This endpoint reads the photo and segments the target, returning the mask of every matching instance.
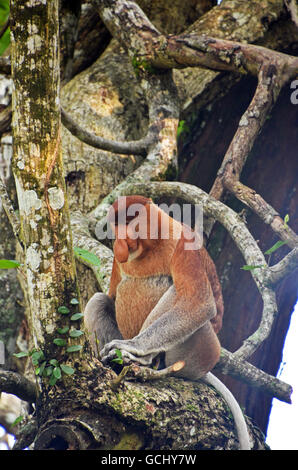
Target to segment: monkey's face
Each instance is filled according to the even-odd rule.
[[[114,232],[116,237],[113,248],[114,254],[116,258],[119,263],[123,263],[129,261],[138,257],[142,254],[143,250],[142,244],[139,238],[132,238],[131,233],[130,226],[122,226],[116,225],[111,224],[112,229]]]
[[[143,198],[141,202],[137,199],[140,198],[136,196],[134,197],[127,197],[119,198],[109,211],[108,218],[109,222],[116,239],[114,245],[114,255],[118,262],[123,263],[137,258],[143,254],[144,250],[144,240],[148,240],[148,226],[150,226],[149,213],[148,207],[151,202],[150,200]]]

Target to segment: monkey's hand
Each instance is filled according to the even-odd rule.
[[[124,363],[130,361],[136,362],[143,365],[150,365],[157,354],[146,354],[140,349],[135,347],[134,343],[134,339],[128,340],[122,340],[116,339],[106,344],[100,352],[101,360],[104,364],[108,363],[119,357],[116,350],[120,350]]]

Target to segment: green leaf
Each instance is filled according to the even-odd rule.
[[[66,345],[67,344],[65,339],[59,338],[55,338],[53,341],[54,344],[61,347]]]
[[[178,139],[183,132],[187,133],[189,132],[189,128],[185,122],[185,120],[180,120],[177,129],[177,137]]]
[[[287,242],[283,241],[279,240],[281,241],[276,242],[272,247],[265,252],[265,254],[272,254],[274,252],[286,243]]]
[[[43,359],[44,359],[44,355],[42,351],[35,351],[35,353],[34,351],[32,355],[31,358],[32,356],[32,361],[33,365],[38,365],[39,362]]]
[[[65,327],[56,329],[58,330],[56,331],[60,334],[64,334],[68,332],[69,328],[68,326]]]
[[[2,26],[5,22],[9,14],[10,7],[10,3],[9,0],[1,0],[0,5],[0,25]]]
[[[33,349],[29,351],[29,356],[31,357],[34,353],[38,351],[36,348],[33,348]]]
[[[71,321],[75,321],[80,319],[85,315],[82,313],[76,313],[72,315],[70,319]]]
[[[55,367],[53,370],[53,375],[54,375],[56,379],[60,379],[61,377],[61,371],[60,367]]]
[[[50,378],[49,383],[52,387],[53,386],[56,384],[57,380],[57,379],[53,373],[52,374]]]
[[[16,261],[12,260],[0,259],[0,269],[10,269],[19,267],[22,264]]]
[[[24,352],[15,353],[12,355],[18,358],[27,357],[29,356],[29,352],[27,351],[22,351]]]
[[[69,335],[71,336],[69,337],[75,338],[79,337],[84,334],[84,332],[80,330],[75,329],[71,331],[70,331]]]
[[[10,28],[8,28],[3,35],[0,40],[0,55],[2,55],[5,51],[9,45],[10,43]]]
[[[286,214],[284,218],[284,228],[288,229],[288,225],[289,219],[290,219],[289,214]]]
[[[121,350],[117,348],[116,350],[115,348],[115,352],[118,358],[122,359],[122,354]]]
[[[68,375],[72,375],[76,372],[75,371],[72,367],[62,364],[61,363],[60,367],[63,372]]]
[[[46,361],[45,361],[40,365],[39,370],[39,375],[42,375],[45,369],[46,363]]]
[[[66,351],[70,353],[77,352],[81,350],[82,348],[82,346],[80,345],[71,345],[73,346],[69,346]]]
[[[53,366],[55,366],[59,365],[58,361],[56,359],[52,359],[48,362]]]
[[[115,349],[115,351],[117,358],[116,358],[111,361],[119,364],[123,364],[123,361],[122,354],[121,350],[117,349]]]
[[[67,308],[69,307],[64,306],[60,306],[58,309],[58,312],[62,314],[67,314],[71,311]]]
[[[122,365],[123,363],[123,359],[115,358],[116,359],[112,359],[112,362]]]
[[[0,3],[0,29],[2,29],[8,17],[10,4],[9,0],[1,0]],[[7,48],[10,42],[10,30],[9,27],[1,37],[0,40],[0,55],[4,54],[3,53]]]
[[[74,247],[74,252],[77,257],[90,264],[96,266],[100,266],[101,264],[101,262],[99,258],[94,254],[88,251],[89,250],[82,249],[78,247]]]
[[[46,368],[45,371],[46,376],[49,377],[51,374],[52,376],[53,371],[53,367],[50,366]]]
[[[70,302],[71,305],[78,305],[79,304],[79,300],[75,298],[72,298]]]
[[[39,361],[38,360],[33,358],[32,361],[33,365],[36,366],[38,365]]]
[[[13,427],[17,425],[19,423],[25,418],[23,417],[25,416],[21,415],[17,417],[11,425]]]
[[[252,270],[259,268],[263,268],[265,266],[263,265],[245,265],[240,268],[243,270],[249,271]]]

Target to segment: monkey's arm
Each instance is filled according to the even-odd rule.
[[[115,299],[116,295],[117,286],[121,280],[121,276],[118,265],[115,260],[115,257],[113,261],[112,271],[109,289],[108,296],[112,298],[113,299]]]
[[[184,249],[183,238],[178,244],[171,262],[171,272],[174,284],[162,297],[146,319],[140,333],[132,339],[126,340],[114,340],[107,344],[101,352],[102,361],[106,362],[114,358],[116,349],[121,350],[123,358],[127,358],[145,364],[150,364],[153,358],[161,352],[171,350],[178,344],[182,343],[216,314],[216,306],[211,287],[198,251]]]

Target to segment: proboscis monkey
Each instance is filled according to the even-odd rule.
[[[101,359],[105,364],[116,357],[116,348],[121,351],[123,359],[135,361],[143,365],[151,365],[154,358],[164,355],[165,367],[182,360],[186,363],[183,369],[175,374],[192,380],[201,379],[214,386],[225,399],[231,410],[234,417],[241,449],[250,449],[250,443],[246,424],[241,409],[232,394],[219,379],[209,372],[216,364],[220,355],[220,345],[217,334],[222,325],[223,305],[221,289],[214,264],[204,247],[198,249],[191,244],[195,239],[194,232],[188,227],[170,217],[149,199],[141,196],[120,197],[111,207],[107,218],[115,235],[113,268],[108,296],[98,292],[89,301],[86,307],[84,317],[85,325],[90,334],[90,339],[93,350],[97,353],[96,340],[99,344]]]

